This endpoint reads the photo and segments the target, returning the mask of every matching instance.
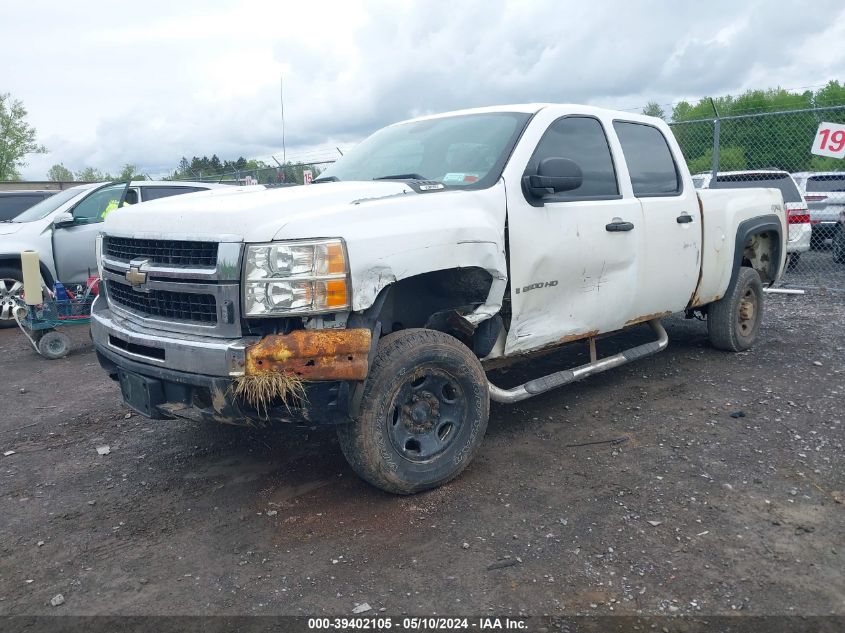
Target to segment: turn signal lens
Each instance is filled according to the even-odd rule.
[[[320,290],[324,295],[324,303],[325,307],[336,307],[334,308],[346,307],[348,302],[347,297],[347,285],[345,279],[336,279],[317,283],[321,286]]]

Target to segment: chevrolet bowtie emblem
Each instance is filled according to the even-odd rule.
[[[125,273],[125,277],[128,282],[133,286],[139,286],[144,284],[147,280],[147,274],[143,272],[137,267],[130,267],[128,271]]]

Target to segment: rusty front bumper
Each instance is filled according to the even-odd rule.
[[[270,335],[258,341],[246,339],[220,341],[198,337],[171,338],[164,332],[136,327],[126,327],[112,319],[107,310],[101,310],[92,328],[94,341],[101,364],[114,379],[119,379],[126,404],[148,417],[159,418],[178,417],[235,424],[264,423],[277,420],[312,425],[344,423],[348,420],[354,387],[366,378],[373,339],[368,329],[303,330],[284,335]],[[276,403],[261,413],[233,396],[232,383],[240,375],[250,376],[271,372],[290,373],[303,380],[306,396],[301,403]]]
[[[314,330],[298,330],[286,335],[270,335],[247,347],[244,371],[247,376],[273,372],[291,373],[304,381],[364,381],[368,371],[368,359],[372,342],[371,331],[363,329]]]

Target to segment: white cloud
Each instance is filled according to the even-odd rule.
[[[50,155],[32,157],[23,175],[42,179],[49,165],[60,161],[74,170],[89,165],[114,171],[128,161],[155,175],[168,171],[184,156],[219,154],[222,158],[258,157],[281,152],[280,75],[285,74],[286,133],[289,157],[354,141],[383,124],[421,113],[495,103],[535,101],[586,102],[630,109],[654,99],[661,103],[758,87],[819,85],[841,72],[845,58],[841,2],[818,0],[808,12],[802,3],[792,1],[741,3],[719,0],[707,4],[651,2],[595,3],[554,1],[362,2],[282,3],[269,1],[211,2],[150,0],[139,6],[92,2],[65,3],[42,1],[4,7],[0,31],[0,51],[5,59],[0,88],[23,100]]]

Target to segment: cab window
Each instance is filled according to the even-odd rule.
[[[634,195],[638,197],[650,197],[678,195],[681,190],[681,180],[666,139],[661,131],[655,127],[649,125],[631,122],[615,121],[614,127],[620,142],[630,175]]]
[[[603,127],[596,118],[582,116],[572,116],[559,119],[552,124],[542,137],[526,168],[525,175],[536,173],[539,163],[546,158],[555,157],[571,159],[580,166],[583,176],[582,185],[576,189],[545,198],[546,201],[582,199],[599,199],[618,196],[619,192],[615,170],[610,150]]]

